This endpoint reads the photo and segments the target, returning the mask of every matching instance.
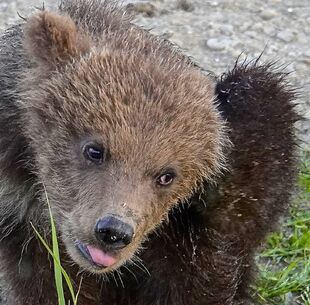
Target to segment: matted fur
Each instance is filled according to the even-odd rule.
[[[0,133],[1,202],[0,207],[0,266],[8,305],[53,305],[57,303],[52,266],[46,252],[35,238],[30,221],[49,239],[49,220],[42,184],[46,187],[58,229],[63,263],[77,287],[83,275],[79,305],[233,305],[249,303],[247,292],[253,266],[253,253],[288,205],[296,173],[294,123],[298,119],[293,109],[294,93],[286,83],[285,75],[277,71],[274,65],[238,64],[215,84],[185,56],[170,44],[131,24],[130,16],[114,2],[94,0],[63,1],[58,11],[37,11],[24,23],[8,30],[0,38]],[[119,214],[136,228],[134,241],[116,255],[118,262],[114,267],[99,270],[87,264],[74,247],[75,238],[98,245],[91,233],[97,219],[111,212]],[[90,140],[102,143],[109,149],[109,159],[104,167],[97,168],[85,162],[80,154],[81,144]],[[175,169],[177,177],[171,188],[160,190],[152,185],[154,177],[167,166]]]

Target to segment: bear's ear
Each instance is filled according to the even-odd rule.
[[[53,66],[57,66],[83,53],[87,52],[90,48],[90,39],[84,34],[80,32],[72,19],[68,16],[62,16],[52,12],[46,11],[41,11],[28,19],[24,28],[24,42],[25,48],[29,55],[36,61],[52,67]]]

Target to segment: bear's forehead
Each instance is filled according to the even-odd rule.
[[[62,87],[67,86],[68,90],[72,90],[85,97],[104,99],[106,104],[109,103],[134,105],[138,107],[148,103],[156,103],[159,108],[167,109],[176,107],[176,102],[180,104],[185,101],[188,106],[197,99],[206,98],[213,94],[214,90],[211,80],[203,75],[198,70],[193,67],[180,62],[180,64],[165,62],[163,60],[150,58],[143,61],[136,54],[118,53],[112,55],[108,53],[103,52],[98,54],[92,54],[75,62],[60,73],[61,77],[59,85]]]
[[[169,70],[156,67],[151,63],[146,66],[134,67],[132,60],[128,60],[128,67],[123,62],[119,67],[117,60],[112,58],[110,63],[106,58],[91,57],[66,69],[49,82],[53,100],[51,107],[55,107],[55,113],[61,111],[61,120],[66,119],[70,124],[76,120],[77,127],[104,129],[108,128],[113,131],[119,126],[124,133],[128,130],[140,131],[144,134],[152,134],[155,129],[160,136],[173,139],[177,136],[198,134],[204,130],[204,126],[214,119],[213,90],[209,80],[188,71],[181,74],[181,70]]]

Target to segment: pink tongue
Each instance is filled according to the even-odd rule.
[[[88,245],[87,247],[90,255],[94,263],[101,266],[108,267],[112,265],[116,262],[116,259],[109,255],[105,253],[101,250],[92,246]]]

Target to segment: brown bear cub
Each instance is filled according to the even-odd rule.
[[[78,305],[215,305],[248,304],[254,252],[287,206],[296,173],[294,122],[298,119],[293,109],[294,92],[287,86],[285,75],[274,69],[274,65],[240,64],[215,81],[171,44],[132,24],[126,10],[108,1],[92,0],[67,0],[62,3],[58,11],[39,10],[22,23],[7,30],[0,39],[0,164],[1,174],[0,213],[0,254],[3,298],[7,305],[56,305],[57,299],[51,258],[35,236],[31,223],[49,240],[50,226],[46,197],[47,193],[58,231],[62,263],[77,288],[83,277]]]

